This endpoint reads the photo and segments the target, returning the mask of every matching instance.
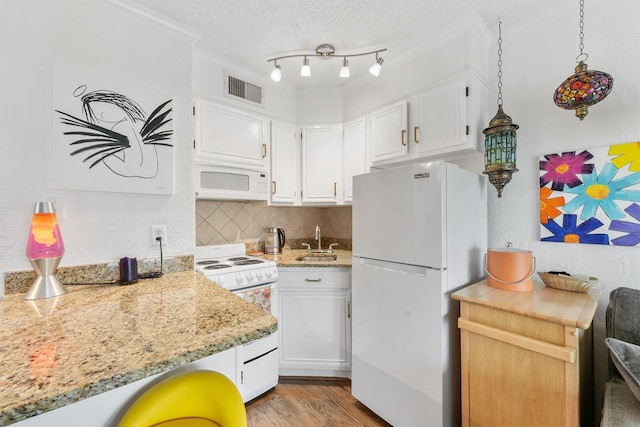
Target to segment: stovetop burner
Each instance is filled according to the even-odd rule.
[[[233,265],[225,264],[211,264],[213,265],[208,265],[203,268],[206,270],[216,270],[220,269],[231,268],[232,266]]]
[[[221,262],[217,260],[216,260],[204,260],[196,262],[196,265],[206,265],[217,264]]]
[[[236,257],[228,258],[228,261],[240,261],[247,260],[250,258],[243,256],[240,256]]]
[[[263,261],[255,259],[249,259],[245,258],[245,260],[234,262],[234,265],[246,265],[259,264],[263,263]]]

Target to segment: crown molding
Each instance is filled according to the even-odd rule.
[[[186,25],[167,17],[147,8],[128,0],[93,0],[127,13],[136,17],[142,18],[150,22],[159,24],[165,27],[181,34],[192,40],[192,44],[195,44],[202,34]]]

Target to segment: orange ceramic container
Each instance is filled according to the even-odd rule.
[[[488,250],[485,262],[485,267],[487,274],[487,284],[493,287],[506,290],[525,292],[533,290],[533,277],[535,270],[535,259],[530,251],[507,247],[504,248],[492,249]]]

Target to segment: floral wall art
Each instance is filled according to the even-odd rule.
[[[172,98],[166,91],[147,87],[143,82],[126,80],[115,76],[62,63],[54,63],[53,131],[54,149],[54,187],[63,189],[158,194],[173,194],[173,145]]]
[[[580,151],[547,154],[540,157],[540,207],[541,241],[552,242],[629,246],[640,246],[640,142],[630,142]]]

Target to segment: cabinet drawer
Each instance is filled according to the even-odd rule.
[[[278,268],[279,277],[278,280],[278,286],[280,290],[294,289],[299,290],[337,289],[346,290],[350,289],[351,277],[351,273],[349,269],[317,268]]]

